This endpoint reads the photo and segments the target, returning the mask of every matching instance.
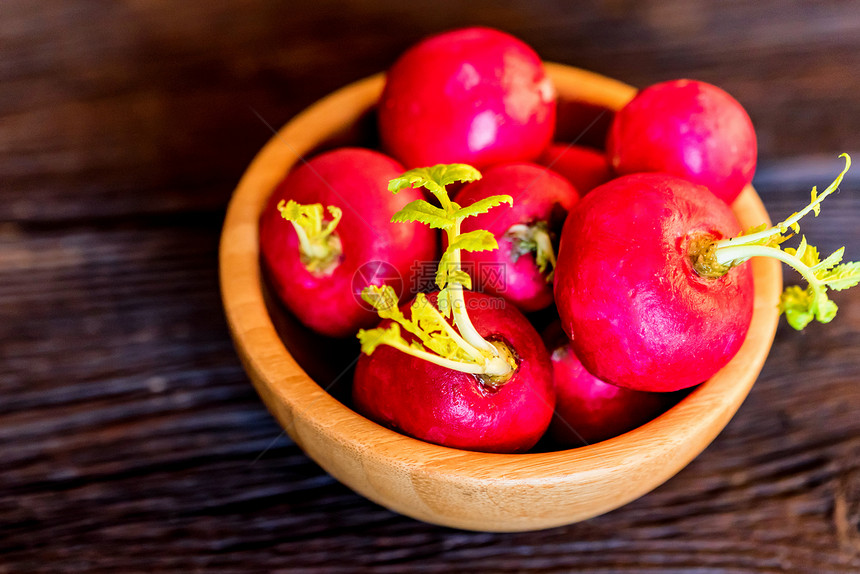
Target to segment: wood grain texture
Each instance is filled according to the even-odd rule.
[[[632,2],[621,0],[577,3],[575,7],[548,1],[506,3],[419,0],[404,7],[399,0],[377,0],[359,3],[331,0],[280,2],[268,0],[190,1],[177,6],[164,0],[102,2],[94,0],[8,0],[3,3],[0,109],[0,164],[6,201],[0,204],[0,219],[47,220],[173,211],[201,206],[212,210],[224,205],[240,173],[272,133],[255,112],[276,128],[312,102],[342,85],[385,69],[401,51],[426,34],[464,24],[499,26],[531,43],[544,59],[585,68],[636,86],[683,76],[710,81],[727,89],[749,110],[759,134],[761,159],[858,150],[855,133],[860,133],[860,73],[860,1],[788,3],[777,0],[757,2]]]
[[[745,403],[716,441],[688,467],[654,492],[610,514],[569,527],[524,534],[478,534],[430,526],[387,512],[335,482],[285,438],[250,386],[233,351],[220,309],[216,270],[217,244],[226,201],[239,176],[271,131],[252,109],[274,127],[339,85],[381,70],[405,47],[426,33],[468,23],[496,25],[524,37],[548,59],[585,67],[639,86],[678,75],[706,79],[727,88],[750,109],[760,137],[762,160],[755,185],[774,218],[795,210],[813,184],[826,185],[839,167],[838,152],[856,152],[860,113],[860,7],[857,2],[583,2],[382,2],[228,0],[221,2],[7,0],[0,5],[0,403],[0,572],[528,572],[608,571],[617,572],[855,572],[860,570],[860,375],[860,293],[836,293],[841,312],[833,323],[798,334],[782,325],[764,370]],[[841,193],[827,200],[822,217],[804,223],[804,232],[825,250],[845,245],[849,253],[860,254],[860,178],[850,173]]]

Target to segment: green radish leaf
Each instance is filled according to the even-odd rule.
[[[819,295],[819,299],[816,305],[816,320],[822,323],[829,323],[835,316],[838,310],[837,305],[827,297],[825,292]]]
[[[820,214],[820,202],[817,202],[818,197],[817,186],[813,186],[811,193],[811,202],[813,206],[813,212],[815,218]]]
[[[442,208],[436,207],[424,200],[414,200],[406,205],[392,217],[391,222],[421,222],[433,228],[447,229],[453,226],[456,222]]]
[[[383,319],[389,319],[399,324],[409,332],[417,336],[421,339],[420,329],[405,317],[398,305],[398,298],[393,288],[389,285],[378,286],[374,285],[369,285],[363,289],[361,296],[364,301],[372,305],[377,310],[377,314]],[[424,297],[420,293],[418,297]]]
[[[486,230],[479,229],[464,234],[458,235],[445,251],[450,251],[457,249],[471,252],[482,251],[490,251],[498,248],[498,244],[493,234]]]
[[[458,269],[456,270],[449,271],[448,276],[448,282],[462,285],[466,289],[472,289],[472,280],[470,275],[466,272],[462,270]]]
[[[789,325],[798,330],[802,330],[814,319],[822,323],[829,323],[835,316],[838,310],[837,305],[827,297],[826,288],[817,290],[810,286],[805,289],[795,285],[787,287],[781,295],[779,306],[780,312],[785,314]]]
[[[449,290],[443,289],[438,292],[437,299],[437,305],[441,314],[447,319],[451,317],[451,307],[452,307]]]
[[[388,187],[389,191],[396,193],[407,187],[424,187],[436,195],[440,193],[445,193],[447,198],[446,186],[456,182],[462,182],[466,183],[480,179],[481,175],[477,169],[465,164],[439,164],[434,166],[411,169],[399,177],[391,180]]]
[[[445,250],[440,258],[435,277],[435,282],[437,286],[440,289],[444,291],[448,281],[448,276],[449,272],[457,268],[458,266],[452,264],[450,259],[453,252],[450,248]]]
[[[820,262],[819,253],[816,247],[809,245],[806,240],[805,236],[802,236],[801,242],[796,249],[790,248],[785,248],[784,251],[789,254],[793,255],[805,265],[811,268],[817,266]]]
[[[815,274],[817,278],[828,287],[836,291],[847,289],[860,284],[860,262],[848,262],[837,266],[829,270],[822,270],[822,272]]]
[[[406,344],[400,333],[400,328],[397,323],[393,323],[387,328],[380,327],[368,330],[362,329],[357,333],[357,337],[361,345],[361,352],[371,356],[378,346],[383,345],[395,346],[398,344]]]
[[[458,250],[470,251],[471,252],[493,250],[498,248],[498,244],[493,234],[486,230],[476,230],[459,235],[452,241],[443,253],[440,259],[435,279],[436,285],[441,289],[445,289],[447,285],[451,282],[450,275],[451,273],[459,270],[459,265],[456,265],[451,262],[451,256]],[[468,287],[471,288],[471,281]]]
[[[784,310],[787,321],[792,328],[799,331],[804,329],[813,319],[814,315],[806,309],[794,308],[790,307]]]
[[[813,272],[819,275],[821,271],[830,269],[837,264],[841,262],[844,252],[845,247],[841,247],[829,256],[823,261],[819,263],[813,268]]]
[[[323,207],[321,203],[311,204],[301,204],[291,199],[288,201],[281,200],[277,207],[282,216],[285,220],[298,223],[305,228],[312,232],[314,222],[321,222],[323,214]],[[310,228],[306,227],[310,224]]]
[[[376,285],[369,285],[362,290],[361,296],[362,300],[374,307],[383,319],[390,317],[392,313],[399,311],[398,306],[398,298],[393,288],[389,285],[378,286]],[[388,316],[382,316],[383,313]]]
[[[323,239],[332,233],[342,217],[342,211],[339,207],[330,205],[327,209],[332,218],[324,230],[322,224],[324,212],[322,204],[300,204],[292,199],[285,202],[281,200],[277,206],[283,218],[304,230],[309,240],[316,241]]]
[[[795,285],[786,288],[781,295],[780,299],[779,308],[780,312],[785,314],[788,324],[797,330],[801,330],[807,326],[813,319],[815,314],[813,308],[813,299],[809,290]]]
[[[468,217],[486,213],[492,208],[505,203],[513,207],[513,198],[508,195],[495,195],[477,201],[467,207],[457,208],[452,217],[458,219],[464,219]]]
[[[419,293],[410,308],[410,318],[406,317],[396,305],[396,295],[390,286],[368,286],[362,292],[362,299],[375,306],[381,318],[394,321],[390,327],[359,331],[358,336],[363,352],[369,355],[380,345],[388,345],[406,352],[410,349],[424,352],[429,351],[442,358],[466,364],[480,364],[475,358],[462,348],[452,335],[453,329],[435,307],[429,302],[424,294]],[[401,328],[415,336],[417,340],[408,343],[401,333]],[[393,299],[395,304],[390,304]]]

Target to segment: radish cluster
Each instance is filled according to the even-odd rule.
[[[357,336],[362,348],[353,379],[354,408],[377,422],[420,439],[451,447],[490,452],[524,452],[542,442],[566,448],[606,440],[643,424],[669,407],[676,391],[704,382],[731,360],[746,337],[753,310],[753,277],[747,260],[757,256],[773,256],[800,271],[809,287],[788,287],[779,305],[791,325],[800,329],[813,319],[827,323],[837,311],[826,290],[847,288],[860,282],[860,263],[841,263],[841,250],[822,260],[804,237],[797,248],[780,247],[810,210],[817,215],[821,201],[836,189],[849,165],[822,194],[814,190],[809,206],[774,227],[742,231],[729,206],[753,177],[757,143],[750,119],[738,102],[717,87],[691,80],[667,82],[644,89],[613,117],[604,150],[553,141],[556,115],[555,89],[536,53],[519,39],[488,28],[468,28],[430,37],[408,50],[390,69],[377,110],[381,150],[346,148],[320,154],[288,174],[272,195],[260,224],[261,261],[274,291],[289,310],[310,329],[331,337]],[[543,340],[535,328],[558,319]]]

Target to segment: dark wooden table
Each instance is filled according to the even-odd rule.
[[[427,33],[477,22],[506,29],[532,44],[545,59],[580,66],[641,86],[674,77],[694,77],[724,86],[748,108],[760,136],[760,166],[755,183],[772,215],[780,219],[806,202],[811,185],[827,185],[839,170],[842,150],[860,156],[860,2],[701,1],[603,2],[294,1],[232,0],[221,2],[3,0],[0,14],[0,572],[79,572],[452,571],[853,572],[860,570],[860,289],[834,295],[842,310],[830,326],[813,325],[801,334],[782,325],[764,371],[745,404],[714,444],[669,483],[626,507],[580,524],[529,534],[488,534],[449,530],[400,517],[356,495],[324,473],[286,438],[253,391],[233,351],[220,306],[216,272],[219,231],[231,190],[258,148],[272,135],[264,121],[279,127],[303,107],[342,84],[386,68],[400,51]],[[804,232],[825,251],[846,245],[850,258],[860,258],[860,171],[855,171]]]

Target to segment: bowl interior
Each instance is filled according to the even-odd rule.
[[[529,530],[574,522],[611,510],[651,490],[676,473],[710,443],[740,406],[762,367],[775,333],[782,271],[776,261],[753,261],[756,288],[754,320],[743,347],[729,365],[656,419],[624,435],[600,443],[575,449],[514,455],[472,453],[425,443],[376,425],[348,408],[351,372],[360,349],[352,338],[336,341],[317,335],[297,322],[269,292],[259,264],[258,218],[269,194],[293,165],[319,151],[347,144],[373,147],[377,142],[373,107],[384,84],[380,74],[335,92],[293,119],[261,150],[239,184],[229,207],[220,250],[220,270],[224,307],[238,353],[260,395],[291,437],[328,472],[355,490],[385,506],[419,519],[453,527],[497,531]],[[632,97],[635,89],[613,80],[570,67],[547,64],[560,96],[558,140],[597,145],[602,142],[612,113]],[[733,206],[744,228],[770,220],[753,188],[747,187]],[[540,315],[533,317],[537,324],[548,319]]]

